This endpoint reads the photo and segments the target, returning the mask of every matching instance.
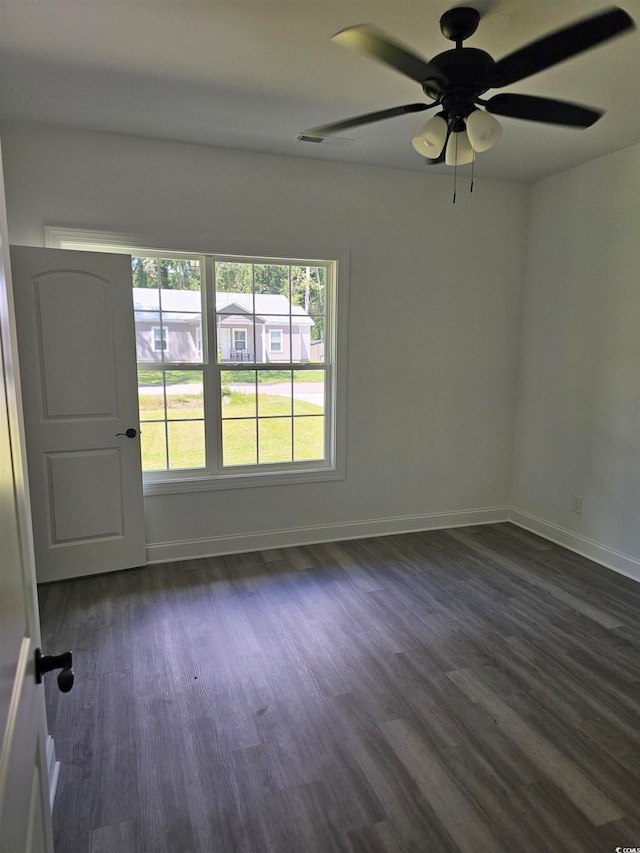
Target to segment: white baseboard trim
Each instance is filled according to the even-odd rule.
[[[159,563],[287,547],[292,547],[336,541],[424,531],[430,530],[495,523],[509,520],[509,507],[502,506],[487,508],[409,516],[392,517],[370,520],[265,531],[243,534],[148,544],[146,548],[147,563]]]
[[[55,746],[54,741],[52,736],[48,735],[46,743],[46,755],[49,785],[50,808],[53,810],[59,774],[60,764],[56,759]]]
[[[169,562],[287,547],[294,547],[336,541],[495,523],[508,521],[634,580],[640,582],[640,560],[513,507],[500,506],[478,509],[436,513],[424,515],[402,516],[333,524],[280,529],[246,534],[237,534],[148,544],[146,548],[146,560],[148,564]],[[56,783],[58,769],[54,770]]]
[[[540,518],[536,517],[511,506],[509,510],[508,520],[523,528],[570,550],[634,580],[640,582],[640,560],[594,541]]]

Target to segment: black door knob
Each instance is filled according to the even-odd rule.
[[[136,429],[132,428],[128,428],[125,433],[117,433],[116,436],[125,436],[131,439],[136,437],[137,433]]]
[[[35,649],[35,677],[36,683],[40,684],[45,673],[57,669],[61,669],[57,679],[59,688],[61,692],[68,692],[73,688],[74,678],[72,652],[68,651],[56,656],[48,655],[42,655],[41,648]]]

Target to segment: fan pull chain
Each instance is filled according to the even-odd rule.
[[[471,164],[471,172],[470,189],[470,193],[474,192],[473,191],[474,185],[474,172],[475,158],[475,154]]]
[[[452,204],[456,204],[457,180],[458,150],[458,137],[456,134],[455,141],[454,164],[454,186]]]

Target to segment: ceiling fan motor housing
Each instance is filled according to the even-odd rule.
[[[493,59],[487,52],[474,48],[456,48],[439,54],[431,60],[431,65],[436,66],[442,75],[424,81],[422,85],[426,95],[441,104],[450,118],[466,117],[475,107],[476,100],[489,88],[487,84],[489,72],[495,64]]]
[[[469,7],[455,7],[443,14],[440,20],[440,25],[441,31],[444,37],[454,42],[459,43],[467,39],[474,34],[478,26],[480,19],[479,13],[476,9]]]

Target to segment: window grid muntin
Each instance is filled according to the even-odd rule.
[[[140,407],[139,416],[141,425],[142,445],[141,449],[144,455],[144,435],[142,427],[145,424],[161,424],[164,438],[164,458],[166,468],[143,468],[144,474],[166,475],[178,472],[196,472],[206,468],[207,448],[206,434],[207,424],[205,399],[206,395],[205,360],[205,305],[204,259],[196,254],[160,252],[132,251],[132,270],[134,260],[155,260],[155,287],[144,288],[158,293],[158,310],[135,310],[135,314],[148,314],[157,316],[163,348],[159,351],[160,359],[151,361],[137,358],[138,382],[138,392],[141,397],[139,375],[141,369],[146,372],[158,373],[161,377],[162,389],[162,418],[145,418]],[[168,306],[165,311],[161,269],[162,261],[184,260],[189,261],[191,266],[199,266],[199,289],[190,292],[200,292],[200,311],[174,311]],[[202,386],[203,414],[201,418],[171,418],[167,387],[167,374],[177,370],[181,372],[197,372]],[[166,357],[169,343],[169,332],[166,315],[190,315],[199,318],[203,345],[199,361],[184,362],[168,361]],[[196,452],[204,454],[204,464],[185,468],[172,465],[173,451],[170,424],[188,423],[193,425],[201,423],[204,435],[203,446],[197,448]]]
[[[139,406],[139,417],[141,428],[141,436],[145,424],[159,424],[163,425],[164,441],[164,455],[167,468],[143,468],[143,473],[169,473],[181,471],[195,472],[206,469],[207,448],[206,439],[207,428],[206,407],[205,401],[207,395],[204,365],[188,363],[145,363],[138,362],[138,375],[142,363],[144,372],[152,372],[160,374],[162,378],[162,407],[163,417],[145,417],[141,408]],[[175,417],[170,416],[171,407],[167,390],[168,385],[178,383],[167,383],[166,378],[167,373],[175,372],[175,370],[198,373],[202,387],[203,405],[203,416],[195,418]],[[203,423],[204,437],[204,465],[189,467],[172,467],[170,447],[169,425],[179,423],[194,424]],[[138,377],[139,397],[144,396],[140,394],[141,385]]]
[[[255,421],[257,459],[256,466],[275,463],[261,463],[259,457],[260,452],[259,429],[259,423],[264,420],[285,419],[290,419],[291,429],[292,458],[290,462],[278,464],[302,466],[307,461],[329,462],[327,443],[331,437],[326,425],[330,425],[328,409],[330,365],[326,364],[310,363],[306,364],[294,363],[267,365],[260,363],[252,363],[241,366],[243,372],[253,372],[255,377],[252,381],[256,400],[256,414],[234,417],[224,416],[220,408],[220,429],[222,433],[222,423],[237,421]],[[283,415],[272,415],[260,414],[258,406],[259,382],[258,376],[260,372],[281,372],[286,371],[291,374],[290,384],[291,388],[291,414]],[[295,413],[295,373],[316,371],[320,369],[325,373],[323,381],[323,412],[316,413]],[[323,420],[324,450],[323,456],[313,460],[295,461],[295,422],[302,418],[314,418]],[[237,364],[228,365],[216,364],[221,372],[238,372]],[[222,458],[223,448],[221,443],[221,467],[226,470],[232,467],[248,467],[224,465]]]
[[[239,418],[224,417],[222,413],[222,396],[219,392],[218,447],[219,470],[228,473],[250,469],[261,471],[267,468],[277,470],[303,470],[311,461],[334,466],[335,430],[333,406],[333,341],[326,332],[332,332],[333,304],[335,281],[335,262],[306,262],[278,259],[269,259],[272,266],[288,266],[288,278],[289,314],[272,313],[266,316],[280,316],[288,318],[290,346],[292,341],[293,313],[292,272],[293,267],[308,266],[322,272],[318,277],[323,289],[324,312],[313,315],[324,320],[325,346],[322,362],[293,362],[290,347],[290,361],[270,363],[256,360],[242,364],[240,370],[254,372],[253,382],[257,402],[258,396],[258,371],[288,371],[291,375],[291,399],[292,413],[291,424],[292,461],[284,463],[259,463],[259,423],[270,416],[258,414],[256,401],[256,415]],[[254,420],[257,461],[254,465],[225,465],[223,459],[223,422],[235,420]],[[308,370],[313,371],[320,369],[324,372],[323,391],[324,412],[314,415],[293,413],[295,398],[293,393],[294,371]],[[295,420],[302,417],[323,418],[323,456],[315,460],[295,461]],[[216,264],[223,263],[251,264],[251,299],[254,338],[254,360],[257,352],[256,295],[259,295],[255,277],[256,267],[263,263],[265,259],[225,257],[213,255],[214,303],[216,298]],[[226,371],[232,372],[239,369],[239,362],[223,363],[218,356],[220,351],[216,340],[214,348],[215,357],[213,362],[218,374],[220,388],[222,375]],[[216,336],[218,331],[218,317],[225,312],[216,309],[216,322],[214,326]],[[311,357],[311,337],[308,351]],[[244,289],[236,292],[243,293],[249,292]]]

